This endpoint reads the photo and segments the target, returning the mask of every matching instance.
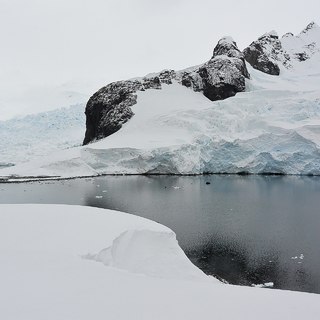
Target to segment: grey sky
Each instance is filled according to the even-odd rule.
[[[319,22],[320,2],[316,0],[297,1],[279,0],[260,1],[252,0],[242,1],[228,0],[220,1],[198,0],[120,0],[116,1],[102,0],[0,0],[0,79],[2,87],[19,83],[32,85],[47,84],[54,85],[79,77],[87,80],[102,77],[108,82],[138,76],[168,68],[181,69],[207,61],[211,56],[213,48],[222,36],[231,35],[241,50],[259,36],[274,29],[280,36],[289,31],[297,34],[311,21]]]

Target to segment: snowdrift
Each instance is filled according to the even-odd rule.
[[[142,274],[149,276],[164,278],[182,278],[189,279],[206,278],[205,274],[194,266],[187,258],[182,250],[178,245],[175,234],[172,232],[168,233],[145,230],[128,230],[123,233],[113,241],[112,246],[102,250],[97,255],[86,255],[82,258],[89,259],[104,263],[104,265],[126,270],[130,272]]]

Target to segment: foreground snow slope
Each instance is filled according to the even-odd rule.
[[[138,217],[114,211],[85,207],[58,205],[0,205],[0,237],[1,241],[0,280],[0,303],[1,317],[5,319],[136,319],[267,319],[318,319],[320,302],[320,296],[313,294],[225,285],[210,277],[206,276],[188,260],[176,242],[173,232],[160,224]]]

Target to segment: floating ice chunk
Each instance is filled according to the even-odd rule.
[[[252,284],[253,287],[266,288],[271,288],[275,285],[274,284],[273,282],[266,282],[268,283],[260,284]]]
[[[304,255],[302,253],[299,258],[300,259],[304,259]]]
[[[273,287],[274,285],[274,283],[272,282],[267,282],[269,283],[264,283],[264,287]]]

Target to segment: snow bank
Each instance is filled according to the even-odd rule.
[[[109,210],[86,207],[59,205],[29,205],[0,205],[0,306],[2,318],[13,320],[30,319],[34,320],[51,319],[141,319],[216,319],[271,319],[318,319],[319,313],[320,295],[258,288],[232,286],[220,283],[211,277],[204,276],[202,272],[193,267],[177,246],[174,236],[171,230],[157,223],[135,216]],[[80,258],[87,253],[93,254],[108,246],[113,255],[112,264],[118,264],[116,268]],[[137,267],[148,270],[149,275],[131,272]],[[103,254],[108,250],[102,250],[100,254],[101,260],[107,261]],[[158,278],[159,274],[166,275],[166,278]],[[120,264],[125,270],[119,269]]]
[[[178,245],[174,232],[158,232],[147,230],[128,230],[114,240],[112,246],[102,250],[96,255],[85,255],[84,258],[94,260],[102,263],[108,266],[126,270],[130,272],[142,274],[149,276],[164,278],[191,278],[189,279],[206,278],[205,274],[194,266],[187,258],[182,250]]]

